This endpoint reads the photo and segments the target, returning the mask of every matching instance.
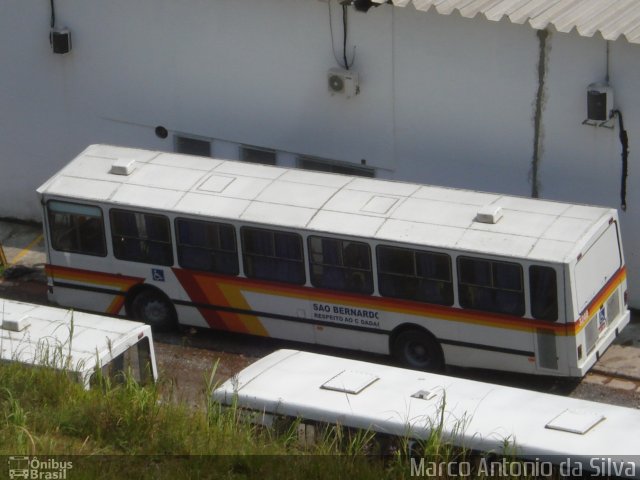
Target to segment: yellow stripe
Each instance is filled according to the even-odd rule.
[[[27,245],[27,247],[23,248],[13,260],[10,265],[12,266],[16,264],[25,256],[30,252],[32,248],[43,240],[43,234],[39,234],[34,240]]]

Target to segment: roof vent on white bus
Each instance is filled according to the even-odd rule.
[[[478,210],[475,220],[476,222],[488,224],[496,224],[503,216],[503,212],[500,206],[491,206],[486,206]]]
[[[110,171],[111,174],[120,175],[130,175],[134,171],[135,167],[135,160],[127,158],[120,158],[115,161],[112,165]]]
[[[13,320],[5,318],[2,323],[2,329],[15,332],[19,332],[25,329],[31,325],[31,317],[26,316],[19,319],[13,319]]]
[[[359,372],[346,370],[341,372],[323,384],[320,388],[327,390],[331,390],[346,393],[357,394],[379,379],[378,376],[365,372]]]
[[[605,416],[599,413],[586,411],[579,411],[565,410],[545,425],[545,428],[563,431],[571,433],[583,435],[599,423],[605,420]]]
[[[429,390],[419,390],[410,397],[421,399],[424,400],[430,400],[436,397],[437,396],[437,392]]]

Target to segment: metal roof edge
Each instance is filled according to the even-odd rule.
[[[449,0],[445,2],[437,0],[392,0],[393,6],[404,7],[411,3],[416,10],[423,12],[435,11],[440,15],[450,15],[456,12],[463,18],[476,18],[480,13],[487,21],[500,22],[506,17],[513,24],[528,24],[532,29],[540,30],[553,26],[559,33],[570,33],[575,30],[580,37],[592,38],[598,32],[605,41],[616,41],[622,36],[630,44],[640,44],[640,13],[638,4],[626,2],[622,0],[606,0],[601,6],[587,0],[495,0],[491,2],[480,2],[476,0]],[[614,16],[623,20],[613,21],[601,17],[602,9],[614,8],[618,14]],[[371,0],[376,4],[387,4],[387,0]]]

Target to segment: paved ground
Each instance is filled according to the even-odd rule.
[[[43,239],[40,225],[34,224],[19,223],[0,220],[0,244],[3,248],[7,260],[10,265],[40,266],[44,264],[45,258]]]
[[[37,302],[46,300],[46,289],[43,267],[45,256],[41,229],[40,225],[0,220],[0,244],[3,248],[8,264],[8,277],[0,281],[0,297]],[[621,334],[583,381],[585,383],[631,392],[636,395],[640,394],[640,315],[636,314],[632,317],[632,322]],[[171,355],[167,355],[169,371],[171,370]],[[20,278],[12,279],[11,273],[19,274]],[[250,363],[246,360],[239,363]]]

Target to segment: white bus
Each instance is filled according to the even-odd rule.
[[[142,323],[64,309],[0,299],[0,362],[17,363],[29,366],[50,368],[67,372],[87,389],[92,385],[98,370],[105,377],[119,382],[124,374],[131,374],[133,379],[142,384],[157,381],[157,371],[151,328]]]
[[[92,145],[37,190],[42,204],[48,263],[47,271],[50,299],[62,305],[133,317],[160,328],[181,324],[389,354],[412,368],[438,370],[445,364],[561,376],[583,376],[628,322],[626,274],[616,210],[611,209],[404,183],[101,145]]]
[[[314,427],[332,425],[375,433],[381,439],[428,440],[434,431],[440,432],[441,440],[470,452],[482,452],[537,461],[538,466],[551,463],[561,472],[560,478],[607,477],[640,478],[640,454],[637,437],[640,426],[640,410],[434,374],[293,350],[279,350],[248,366],[213,392],[213,399],[224,405],[240,408],[250,421],[269,426],[280,419],[301,421],[300,439],[313,441]],[[537,475],[535,467],[528,474],[497,473],[496,466],[488,462],[479,478],[554,478],[545,473]]]

